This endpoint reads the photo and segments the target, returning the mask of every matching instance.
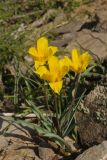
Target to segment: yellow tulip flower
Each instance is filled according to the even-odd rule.
[[[36,47],[33,47],[29,48],[28,53],[29,51],[29,54],[33,57],[35,61],[35,65],[36,69],[40,66],[45,64],[49,57],[53,55],[54,55],[54,53],[59,49],[57,47],[53,46],[49,46],[48,43],[48,39],[46,37],[42,37],[37,40],[37,44]]]
[[[44,66],[39,67],[36,71],[37,74],[43,79],[48,81],[51,88],[55,93],[59,94],[63,84],[63,80],[62,80],[65,75],[66,75],[69,70],[69,68],[68,57],[64,57],[64,58],[59,60],[57,57],[53,56],[48,60],[48,68],[50,69],[48,69]]]
[[[72,58],[73,59],[69,59],[70,70],[74,71],[76,73],[80,73],[84,72],[92,59],[91,55],[87,52],[85,52],[82,54],[79,53],[77,49],[73,49],[71,54]]]

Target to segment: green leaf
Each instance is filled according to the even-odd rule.
[[[31,101],[27,101],[27,102],[32,108],[33,113],[35,114],[40,121],[43,127],[46,128],[50,133],[53,129],[52,123],[51,120],[47,117],[49,116],[44,116],[43,112],[39,110],[37,106],[34,105]],[[45,119],[45,117],[46,117],[46,118]]]
[[[48,133],[48,131],[42,128],[38,125],[30,122],[24,121],[26,120],[17,119],[13,117],[6,117],[0,116],[1,118],[9,122],[12,122],[19,125],[24,126],[22,127],[27,127],[33,130],[38,134],[40,135],[44,135],[44,134]]]
[[[31,102],[33,101],[30,101],[26,100],[26,101],[30,107],[31,107],[33,112],[37,117],[39,119],[43,119],[41,120],[47,121],[47,120],[43,114],[43,112],[38,109],[38,107],[34,105],[35,104]]]
[[[85,72],[81,74],[81,78],[82,77],[89,75],[89,74],[92,69],[96,67],[96,64],[94,64],[94,65],[88,68]]]
[[[63,140],[64,139],[59,136],[55,134],[51,133],[48,133],[43,136],[51,139],[55,141],[58,141],[62,147],[63,145],[66,146],[67,149],[70,150],[70,146]]]
[[[72,123],[74,116],[75,113],[80,103],[80,102],[82,99],[86,91],[87,90],[85,90],[80,97],[77,103],[73,108],[73,109],[69,111],[68,109],[68,114],[66,114],[67,117],[65,118],[64,116],[65,121],[62,128],[65,126],[67,128],[64,129],[63,136],[69,135],[70,131],[71,133],[72,128],[73,128],[75,127],[71,125],[74,125]],[[69,120],[68,117],[69,114],[71,115],[69,116],[70,118]]]

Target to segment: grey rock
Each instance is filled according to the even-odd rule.
[[[97,85],[85,98],[83,103],[84,109],[86,108],[90,111],[87,114],[83,112],[85,110],[79,111],[76,114],[78,126],[79,135],[81,140],[81,144],[84,146],[88,146],[88,147],[93,145],[94,144],[98,144],[106,140],[107,134],[107,97],[107,88],[103,86]]]
[[[0,152],[1,152],[5,149],[6,149],[8,145],[8,141],[6,140],[4,136],[1,135],[0,138]]]
[[[76,47],[76,48],[80,49],[84,49],[85,51],[89,51],[92,55],[95,58],[99,57],[100,59],[100,60],[104,61],[102,60],[107,60],[107,33],[101,33],[93,32],[89,30],[85,29],[86,30],[83,30],[77,33],[75,39],[72,39],[74,40],[70,42],[66,48],[69,52],[70,51],[74,48]]]
[[[103,142],[99,145],[94,146],[90,148],[84,152],[74,160],[107,160],[107,141],[105,141]]]
[[[56,17],[56,16],[58,12],[58,11],[54,9],[51,9],[49,10],[42,16],[43,17],[38,20],[33,22],[30,27],[32,28],[37,27],[39,27],[45,23],[45,25],[47,21],[48,22],[51,17]]]
[[[41,160],[37,157],[32,157],[34,158],[24,156],[16,155],[10,155],[3,159],[4,160],[26,160],[24,159],[29,160]]]
[[[35,151],[37,146],[36,145],[33,141],[32,143],[31,132],[28,128],[24,128],[18,125],[9,125],[9,123],[1,119],[0,120],[1,126],[0,130],[0,134],[3,134],[4,132],[5,138],[4,136],[0,136],[0,160],[22,160],[26,159],[27,160],[40,160],[38,156],[36,155]]]
[[[59,24],[64,22],[66,20],[66,16],[64,12],[61,10],[59,14],[56,16],[54,22],[55,20],[55,24]]]
[[[8,141],[6,140],[4,136],[1,135],[0,138],[0,160],[4,160],[3,159],[6,153],[8,145]]]
[[[74,21],[71,21],[68,23],[56,28],[57,29],[51,30],[51,33],[54,35],[58,35],[56,36],[57,38],[53,41],[50,43],[53,45],[55,45],[59,47],[65,47],[70,43],[68,42],[72,42],[72,41],[76,36],[77,31],[79,30],[84,23],[84,22],[86,18],[87,17],[80,17],[80,19],[77,19],[79,18],[72,20]]]
[[[53,160],[54,156],[55,158],[55,153],[54,152],[47,143],[42,143],[44,142],[40,143],[38,148],[39,156],[42,160]]]

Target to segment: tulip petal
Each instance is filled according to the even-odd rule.
[[[38,68],[38,69],[34,72],[40,76],[40,78],[41,78],[50,82],[52,78],[52,76],[50,72],[49,72],[45,66],[42,66]]]
[[[38,54],[36,48],[32,47],[30,49],[29,47],[28,53],[34,58],[36,58]]]
[[[72,55],[71,66],[71,70],[73,70],[75,72],[79,73],[80,71],[81,65],[80,56],[81,56],[77,49],[73,49],[72,51]]]
[[[48,48],[49,52],[49,55],[54,55],[58,50],[58,48],[54,46],[49,46]]]
[[[48,72],[48,71],[46,67],[44,66],[42,66],[38,68],[35,72],[37,74],[42,78],[44,77],[42,76]]]
[[[80,54],[77,49],[73,49],[72,52],[72,61],[76,63],[76,62],[79,63],[80,61],[79,62]]]
[[[52,74],[53,71],[53,74],[57,72],[59,67],[59,62],[57,57],[53,56],[51,57],[50,57],[48,61],[49,69]]]
[[[41,66],[45,64],[45,61],[35,61],[34,67],[36,68],[34,69],[37,69]]]
[[[59,81],[57,82],[53,82],[49,83],[49,84],[51,88],[55,93],[59,94],[61,89],[62,89],[63,81]]]
[[[61,79],[66,75],[69,70],[69,67],[71,63],[71,60],[66,56],[59,61],[60,67],[60,73]]]
[[[91,55],[87,52],[86,52],[81,55],[82,71],[84,72],[92,59]]]
[[[37,40],[37,50],[40,56],[42,55],[42,56],[46,57],[48,53],[48,39],[44,37],[41,37],[41,38]]]

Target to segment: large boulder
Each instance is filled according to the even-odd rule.
[[[85,151],[74,160],[107,160],[107,141],[105,141],[99,145],[94,146]]]

